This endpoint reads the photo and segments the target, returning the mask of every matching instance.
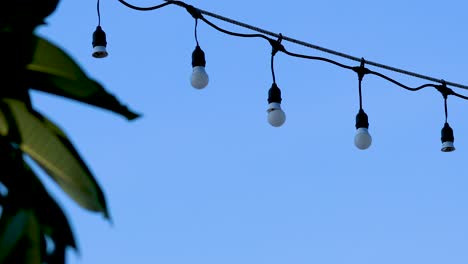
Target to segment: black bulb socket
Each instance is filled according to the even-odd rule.
[[[93,47],[100,46],[106,47],[107,45],[106,37],[106,33],[102,30],[101,26],[97,26],[97,27],[93,34],[93,41],[92,43]]]
[[[442,143],[447,142],[454,142],[454,135],[453,130],[448,123],[445,123],[444,126],[441,131],[441,139]]]
[[[357,115],[356,116],[356,126],[355,124],[356,129],[363,128],[364,128],[368,129],[369,127],[368,117],[366,113],[365,113],[363,109],[360,109]]]
[[[203,50],[197,45],[195,49],[192,54],[192,67],[195,67],[200,66],[205,67],[206,65],[205,54]]]
[[[444,126],[441,131],[441,136],[442,146],[441,151],[444,152],[450,152],[455,151],[454,143],[454,139],[453,130],[449,125],[447,122],[444,125]]]
[[[276,83],[273,83],[271,87],[268,92],[268,103],[281,103],[282,100],[281,95],[281,91],[277,85]]]

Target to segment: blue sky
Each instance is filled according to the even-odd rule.
[[[424,263],[468,263],[468,204],[466,157],[468,152],[468,126],[465,120],[468,102],[449,97],[449,121],[454,131],[457,151],[445,154],[440,151],[440,131],[444,123],[443,98],[432,88],[412,94],[376,77],[366,76],[363,82],[363,103],[369,119],[374,144],[363,152],[353,146],[355,116],[358,106],[357,74],[325,63],[292,58],[280,53],[275,58],[276,79],[283,93],[283,107],[288,119],[283,127],[273,128],[266,122],[267,92],[271,85],[270,46],[260,39],[241,39],[221,34],[200,22],[198,32],[200,44],[205,52],[210,85],[202,91],[190,87],[191,54],[195,46],[193,35],[194,20],[183,9],[173,6],[150,12],[135,12],[114,1],[101,1],[102,27],[107,32],[109,57],[102,60],[91,58],[91,35],[97,24],[95,1],[64,1],[38,32],[63,48],[79,62],[90,76],[105,85],[106,89],[144,116],[132,123],[103,110],[36,92],[33,97],[35,107],[61,125],[73,141],[104,189],[113,219],[112,225],[98,215],[86,212],[77,206],[52,183],[47,184],[69,216],[80,248],[80,255],[69,252],[69,263],[253,263],[389,264]],[[276,32],[359,57],[455,82],[467,84],[466,5],[463,1],[335,1],[278,3],[240,0],[236,1],[189,1],[195,6]],[[327,57],[349,65],[357,63],[285,42],[286,49],[294,52]],[[374,68],[369,67],[407,84],[417,86],[427,82]],[[210,18],[224,28],[242,32],[250,32]],[[153,5],[160,1],[132,1],[138,5]]]

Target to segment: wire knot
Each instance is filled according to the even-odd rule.
[[[366,68],[365,67],[365,59],[363,58],[361,58],[361,61],[360,66],[357,66],[352,68],[358,75],[359,81],[362,81],[364,76],[365,75],[371,72],[370,71],[370,70]]]
[[[272,47],[272,56],[274,56],[276,55],[278,51],[280,51],[284,52],[285,50],[284,46],[281,43],[283,39],[283,36],[280,32],[278,39],[276,40],[268,39]]]
[[[202,14],[200,10],[191,5],[186,5],[184,6],[189,14],[195,19],[201,19],[203,18]]]
[[[437,85],[435,88],[441,93],[445,100],[449,95],[453,95],[454,93],[455,92],[451,89],[447,87],[445,80],[441,80],[441,85]]]

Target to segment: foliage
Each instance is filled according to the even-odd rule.
[[[88,210],[101,213],[108,219],[109,215],[103,192],[92,174],[64,132],[56,125],[34,109],[29,96],[30,88],[61,96],[112,111],[125,117],[130,120],[139,116],[128,109],[98,83],[87,76],[73,59],[53,44],[33,34],[35,28],[43,23],[44,19],[55,10],[59,0],[20,0],[6,2],[0,10],[0,50],[2,57],[0,73],[2,89],[0,91],[0,165],[2,169],[0,176],[0,183],[7,189],[0,193],[0,205],[2,209],[0,220],[0,263],[28,264],[33,263],[65,263],[65,251],[67,247],[76,248],[74,236],[64,212],[49,194],[35,173],[23,159],[26,154],[39,165],[77,204]],[[48,242],[53,244],[53,250],[47,247]]]

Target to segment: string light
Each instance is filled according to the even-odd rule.
[[[208,85],[209,79],[208,75],[205,69],[206,64],[205,55],[204,51],[200,48],[198,38],[197,32],[198,20],[201,14],[195,9],[191,9],[191,13],[195,20],[195,34],[196,46],[192,54],[192,67],[191,84],[194,88],[199,89],[203,89]]]
[[[354,140],[355,146],[359,149],[364,150],[370,147],[372,142],[372,138],[368,130],[369,126],[368,117],[364,111],[362,105],[362,81],[364,76],[368,73],[368,69],[365,68],[365,61],[362,57],[361,64],[359,67],[354,68],[358,75],[358,79],[359,83],[358,87],[359,91],[359,111],[356,117],[356,132]]]
[[[442,85],[441,85],[436,88],[442,95],[444,99],[445,121],[444,126],[441,131],[441,138],[442,144],[441,151],[444,152],[450,152],[455,151],[453,130],[448,123],[448,108],[447,103],[448,95],[452,94],[453,92],[454,91],[446,87],[446,83],[442,79]]]
[[[444,152],[451,152],[455,150],[454,143],[454,139],[453,130],[448,123],[445,123],[443,129],[442,127],[441,136],[442,146],[441,151]]]
[[[267,119],[270,125],[274,127],[279,127],[283,125],[286,119],[286,116],[284,112],[281,108],[281,102],[282,100],[281,95],[281,91],[278,87],[276,83],[274,82],[269,90],[268,95],[268,103],[269,103],[267,111],[268,115]]]
[[[205,54],[198,44],[192,54],[192,66],[193,68],[191,78],[191,84],[194,88],[198,89],[202,89],[206,87],[208,85],[209,79],[208,75],[206,72],[205,67],[206,63],[205,58]]]
[[[185,8],[195,19],[195,33],[196,47],[192,55],[192,64],[193,70],[191,80],[192,86],[198,89],[204,88],[208,83],[208,76],[205,70],[205,55],[198,42],[197,31],[198,20],[202,21],[217,31],[233,36],[247,38],[260,38],[268,41],[272,47],[271,66],[273,79],[273,83],[268,93],[268,121],[272,126],[277,127],[281,126],[285,121],[286,117],[281,107],[281,91],[277,85],[274,70],[274,57],[277,52],[281,52],[292,57],[326,62],[348,70],[352,70],[358,74],[359,86],[359,110],[356,116],[356,133],[354,142],[357,148],[362,149],[366,149],[370,147],[372,140],[368,130],[369,126],[368,117],[362,106],[362,80],[365,75],[373,75],[381,78],[409,91],[418,91],[425,88],[434,88],[443,94],[444,99],[445,109],[445,123],[441,132],[442,152],[450,152],[455,150],[453,131],[448,122],[447,99],[449,95],[468,100],[468,97],[455,92],[446,85],[468,90],[468,86],[452,82],[447,82],[443,80],[413,72],[370,61],[339,52],[275,33],[247,24],[210,12],[196,8],[181,1],[165,0],[165,3],[148,7],[141,7],[130,4],[123,0],[117,0],[122,4],[131,9],[142,11],[148,11],[155,10],[170,5],[175,5]],[[361,62],[360,66],[356,67],[346,65],[324,57],[312,56],[290,52],[280,43],[283,40],[351,60]],[[409,87],[381,73],[369,69],[364,66],[365,64],[421,79],[427,80],[434,83],[423,84],[417,87]],[[105,34],[100,27],[100,23],[99,0],[98,1],[98,14],[99,22],[95,34],[93,34],[93,47],[104,53],[97,53],[95,57],[107,56]],[[216,25],[204,17],[203,14],[241,27],[243,27],[259,33],[250,34],[238,33],[224,29]],[[267,36],[276,37],[279,40],[275,40]]]
[[[102,30],[101,26],[100,5],[100,0],[98,0],[97,3],[98,24],[98,25],[96,29],[93,34],[93,39],[92,43],[93,47],[93,51],[92,56],[96,58],[104,58],[108,56],[108,53],[106,49],[107,45],[106,36],[105,32]]]
[[[275,42],[270,43],[272,47],[271,60],[271,71],[272,75],[273,83],[271,87],[268,92],[268,103],[269,103],[267,111],[268,114],[267,119],[270,125],[274,127],[279,127],[283,125],[286,119],[286,116],[284,112],[281,107],[282,98],[281,95],[281,91],[276,83],[276,78],[274,68],[274,58],[277,53],[282,47],[281,43],[282,37],[280,34],[280,38]]]

